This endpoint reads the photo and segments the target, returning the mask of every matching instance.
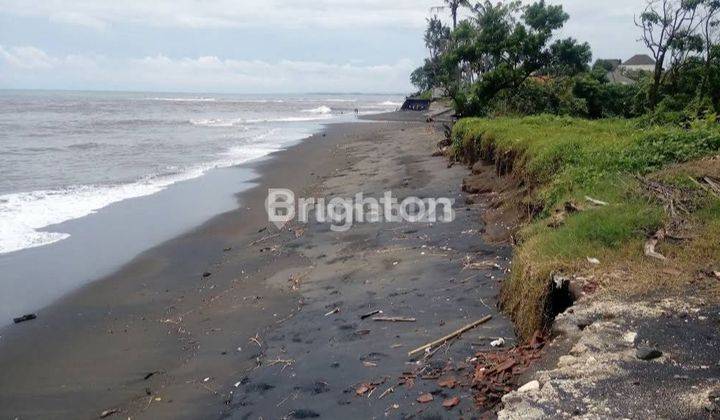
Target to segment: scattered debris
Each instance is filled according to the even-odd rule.
[[[416,322],[416,318],[394,317],[375,317],[371,320],[378,322]]]
[[[720,280],[720,271],[713,271],[713,275],[719,280]]]
[[[481,319],[465,326],[439,339],[424,345],[407,353],[409,357],[410,357],[417,353],[425,351],[436,345],[441,344],[464,333],[465,332],[491,320],[493,316],[489,315]]]
[[[505,342],[504,338],[501,337],[491,342],[490,345],[493,347],[500,347],[504,346]]]
[[[589,202],[595,205],[602,206],[608,206],[609,204],[609,203],[599,200],[593,198],[588,196],[586,196],[585,199]]]
[[[203,278],[207,278],[211,276],[213,274],[209,272],[204,272],[202,276]]]
[[[113,415],[118,413],[120,411],[117,409],[109,409],[111,410],[107,410],[103,411],[100,415],[100,418],[105,418]]]
[[[451,409],[456,406],[460,403],[460,398],[456,396],[444,400],[442,404],[443,408]]]
[[[599,265],[601,263],[599,259],[591,257],[586,257],[588,263],[595,265]]]
[[[266,236],[250,243],[249,246],[253,246],[260,243],[279,236],[281,234],[279,233],[275,234],[274,234]]]
[[[368,313],[361,315],[360,318],[361,319],[363,320],[378,314],[382,314],[384,312],[381,310],[375,310]]]
[[[428,403],[434,400],[434,397],[429,393],[428,393],[420,395],[417,399],[417,402],[423,404]]]
[[[383,398],[387,395],[394,392],[394,387],[391,386],[382,393],[378,398],[378,399],[382,399]]]
[[[636,352],[636,357],[641,360],[648,361],[656,359],[662,356],[662,352],[656,349],[648,347],[639,347]]]
[[[37,319],[37,315],[35,314],[29,314],[16,318],[14,318],[13,321],[15,324],[19,324],[20,323]]]
[[[649,257],[654,258],[661,260],[667,260],[667,258],[660,253],[656,252],[655,248],[660,240],[665,238],[666,234],[664,229],[660,229],[645,243],[644,250],[645,255]]]
[[[262,343],[259,334],[256,334],[256,336],[249,338],[249,341],[254,343],[259,346],[257,347],[262,347]]]
[[[476,354],[474,370],[472,380],[472,386],[476,390],[475,399],[476,403],[483,408],[490,409],[500,403],[502,396],[512,390],[514,378],[528,368],[532,362],[540,357],[540,351],[544,344],[544,339],[537,331],[528,345],[515,347],[506,351],[490,351],[480,352]]]
[[[362,363],[364,367],[376,367],[378,366],[377,363],[372,362],[368,361],[363,361]]]
[[[232,247],[227,247],[223,249],[224,252],[228,252],[232,250]]]
[[[335,308],[328,312],[324,315],[326,317],[331,315],[336,314],[340,312],[340,308],[336,308],[338,307]]]

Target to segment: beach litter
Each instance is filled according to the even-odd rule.
[[[15,324],[19,324],[20,323],[29,321],[37,319],[37,315],[33,314],[29,314],[16,318],[14,318],[13,321]]]
[[[500,347],[504,346],[505,342],[504,338],[501,337],[491,342],[490,345],[493,347]]]
[[[526,370],[532,362],[540,358],[540,351],[544,344],[544,339],[540,333],[536,331],[529,344],[512,348],[504,351],[490,351],[478,352],[474,360],[475,367],[472,377],[472,388],[476,390],[475,401],[478,406],[488,409],[492,408],[500,402],[503,395],[512,391],[515,377]]]

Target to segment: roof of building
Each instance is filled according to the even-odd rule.
[[[655,65],[655,60],[649,56],[645,54],[639,54],[632,57],[623,63],[624,66],[641,65]]]

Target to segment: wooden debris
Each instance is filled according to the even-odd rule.
[[[363,320],[378,314],[382,314],[383,313],[382,310],[375,310],[368,313],[361,315],[360,318],[361,319]]]
[[[595,205],[602,206],[608,206],[609,204],[609,203],[599,200],[593,198],[588,196],[585,196],[585,199],[589,202]]]
[[[111,410],[106,410],[101,413],[100,418],[105,418],[113,415],[119,412],[119,410],[117,409],[109,409]]]
[[[426,344],[418,348],[408,352],[408,356],[410,357],[417,353],[422,352],[432,347],[443,343],[462,334],[467,331],[476,327],[491,320],[493,316],[489,315],[483,318],[482,318],[455,331],[441,338]]]
[[[371,320],[378,322],[416,322],[416,318],[395,317],[375,317]]]
[[[29,321],[37,319],[37,315],[33,314],[29,314],[16,318],[14,318],[13,321],[15,324],[19,324],[20,323]]]
[[[434,400],[434,397],[429,393],[428,393],[420,395],[417,399],[417,402],[423,404],[428,403]]]
[[[655,248],[660,240],[665,239],[665,233],[664,229],[660,229],[645,243],[644,250],[644,254],[648,257],[655,258],[661,260],[667,260],[667,258],[661,254],[656,251]]]
[[[443,408],[451,409],[456,406],[460,403],[460,398],[456,396],[444,400],[442,404]]]
[[[383,398],[387,395],[394,392],[394,387],[391,386],[381,394],[378,398],[378,399],[382,399]]]
[[[706,176],[703,180],[708,184],[713,191],[715,195],[719,197],[720,199],[720,182],[716,182],[711,178]]]
[[[326,317],[331,315],[336,314],[340,312],[340,309],[338,308],[334,308],[334,309],[328,312],[324,315]]]
[[[511,391],[514,384],[514,378],[528,368],[533,361],[539,358],[540,349],[543,347],[544,339],[538,331],[528,345],[522,346],[499,352],[495,351],[481,352],[476,354],[475,368],[472,379],[472,387],[476,390],[475,401],[478,405],[486,409],[491,409],[500,403],[502,396]]]
[[[253,246],[257,244],[261,243],[268,240],[279,236],[281,234],[279,233],[275,234],[274,234],[266,236],[250,243],[249,246]]]
[[[249,341],[254,343],[259,346],[257,347],[262,347],[262,343],[259,334],[256,334],[256,336],[249,338]]]
[[[586,257],[587,262],[594,265],[598,265],[600,264],[600,260],[596,258],[592,257]]]

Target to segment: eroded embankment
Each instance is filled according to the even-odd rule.
[[[689,130],[669,127],[639,128],[635,121],[621,120],[592,121],[542,116],[529,118],[465,119],[454,125],[449,151],[454,159],[472,167],[474,174],[464,181],[464,190],[489,199],[490,209],[485,216],[488,226],[486,235],[492,239],[510,238],[515,245],[511,275],[502,285],[501,304],[514,320],[519,335],[528,340],[537,329],[547,331],[553,319],[579,297],[600,292],[632,299],[660,289],[669,293],[680,292],[693,282],[710,281],[707,296],[716,296],[720,256],[720,158],[720,131],[715,127],[700,127]]]

